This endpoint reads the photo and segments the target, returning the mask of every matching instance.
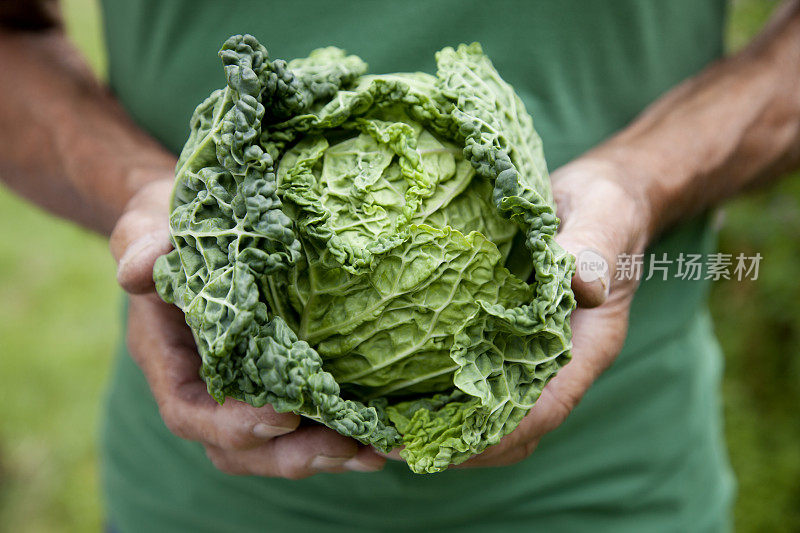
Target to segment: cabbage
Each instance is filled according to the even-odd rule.
[[[438,75],[419,73],[365,75],[365,62],[336,48],[323,48],[295,61],[270,60],[264,47],[250,35],[230,37],[220,52],[228,84],[198,106],[191,120],[191,133],[178,161],[170,222],[174,251],[158,259],[153,273],[159,295],[184,311],[202,359],[201,375],[218,403],[230,396],[258,407],[270,403],[277,411],[298,413],[384,451],[397,447],[414,473],[437,472],[470,458],[512,431],[535,403],[547,381],[569,360],[574,259],[553,240],[557,224],[541,142],[519,97],[499,76],[477,43],[437,52]]]

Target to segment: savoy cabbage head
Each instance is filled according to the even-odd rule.
[[[255,37],[231,36],[220,52],[228,84],[198,106],[191,121],[191,133],[178,161],[170,222],[175,250],[157,260],[154,275],[159,295],[183,309],[202,358],[202,376],[216,401],[232,397],[259,407],[270,403],[277,411],[293,411],[383,450],[404,445],[403,455],[413,472],[435,472],[470,458],[512,431],[536,401],[546,383],[569,360],[570,338],[569,315],[575,304],[569,284],[575,261],[553,239],[557,226],[541,142],[519,97],[499,76],[477,43],[437,53],[438,75],[419,73],[365,75],[366,64],[336,48],[317,49],[307,58],[291,61],[271,60]]]

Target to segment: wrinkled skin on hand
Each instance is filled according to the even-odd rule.
[[[370,448],[321,425],[300,425],[300,416],[290,413],[277,413],[269,406],[257,408],[232,399],[221,405],[213,400],[198,372],[201,363],[193,337],[181,311],[155,296],[151,270],[156,258],[170,250],[168,227],[168,202],[173,180],[170,175],[142,189],[131,201],[115,228],[110,241],[112,252],[118,263],[118,281],[130,295],[128,326],[128,347],[132,357],[145,374],[165,424],[177,437],[200,442],[205,448],[209,459],[222,471],[237,475],[253,475],[299,479],[321,472],[372,471],[381,469],[385,461]]]

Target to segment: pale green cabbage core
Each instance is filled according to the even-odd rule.
[[[330,257],[330,239],[323,240],[301,233],[306,262],[289,288],[289,304],[299,317],[294,318],[298,336],[317,348],[324,366],[347,391],[363,398],[447,391],[453,387],[453,374],[459,367],[450,355],[456,334],[481,312],[479,301],[500,301],[511,308],[532,299],[531,289],[502,268],[518,228],[500,217],[491,203],[491,183],[475,176],[475,171],[456,144],[438,139],[419,124],[397,113],[380,112],[355,124],[355,136],[330,146],[325,136],[308,137],[286,152],[278,166],[279,196],[284,196],[284,211],[295,217],[300,212],[290,200],[294,185],[309,186],[330,215],[323,223],[332,231],[341,249],[367,251],[378,242],[389,241],[392,247],[370,256],[371,271],[353,273]],[[406,136],[400,150],[390,133]],[[388,114],[404,122],[386,121]]]

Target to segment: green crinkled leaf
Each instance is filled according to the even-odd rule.
[[[534,404],[548,380],[570,359],[569,315],[575,303],[569,286],[575,260],[553,241],[557,225],[541,143],[530,118],[512,88],[501,79],[477,44],[439,51],[437,77],[420,73],[365,76],[366,64],[336,48],[324,48],[288,63],[269,59],[266,51],[252,36],[234,36],[220,50],[228,85],[199,105],[191,121],[191,133],[179,160],[170,222],[175,250],[157,261],[154,276],[159,295],[182,308],[196,339],[209,392],[220,403],[227,397],[305,415],[351,437],[387,450],[402,444],[402,454],[414,472],[437,472],[482,451],[513,430]]]
[[[153,273],[159,295],[183,308],[202,357],[201,376],[206,380],[210,394],[221,403],[227,395],[260,406],[270,403],[279,412],[293,411],[319,421],[347,435],[386,450],[398,444],[398,434],[375,408],[341,398],[335,379],[322,369],[321,357],[304,341],[299,341],[280,316],[274,316],[262,300],[257,279],[290,268],[299,257],[300,247],[291,220],[282,212],[272,158],[257,144],[265,109],[260,100],[266,90],[272,103],[282,101],[280,69],[270,67],[265,49],[251,36],[229,38],[220,52],[229,84],[225,90],[216,92],[198,108],[191,122],[193,132],[179,160],[170,222],[175,250],[158,260]],[[285,94],[294,103],[297,93],[288,85]],[[282,104],[282,110],[296,104]]]

